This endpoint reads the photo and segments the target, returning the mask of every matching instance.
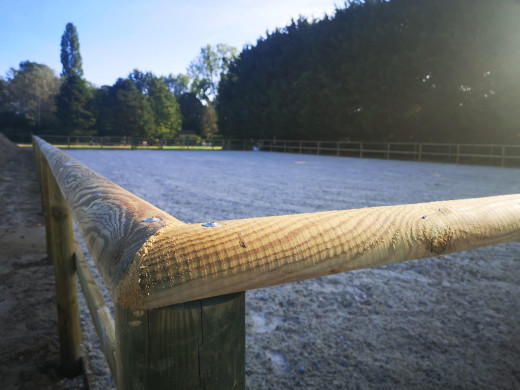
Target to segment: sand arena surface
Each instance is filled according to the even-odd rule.
[[[315,388],[520,388],[520,335],[520,304],[518,298],[520,291],[519,242],[461,253],[325,277],[248,292],[246,300],[246,385],[250,389]],[[520,192],[520,171],[516,169],[317,156],[244,152],[148,151],[112,151],[76,150],[69,153],[123,187],[186,222],[192,223],[219,220],[476,197]],[[101,358],[94,367],[99,375],[105,371]],[[86,344],[96,354],[95,342],[88,338]],[[110,379],[101,379],[102,389],[109,385]]]

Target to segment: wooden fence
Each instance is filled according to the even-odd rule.
[[[428,203],[192,224],[186,224],[126,191],[35,136],[34,147],[41,186],[49,255],[55,266],[62,364],[70,374],[80,370],[80,335],[76,286],[76,274],[80,282],[107,360],[119,389],[161,389],[170,388],[243,389],[245,381],[245,291],[310,278],[513,241],[520,240],[520,195],[514,195]],[[114,301],[115,321],[107,309],[81,250],[74,244],[72,217],[75,222]]]
[[[354,142],[332,141],[313,141],[265,140],[258,143],[259,150],[266,151],[306,154],[329,155],[365,158],[399,159],[421,161],[438,161],[456,163],[470,163],[507,166],[520,166],[520,145],[469,144],[441,143],[410,143],[388,142]]]
[[[425,143],[381,142],[323,141],[295,140],[281,140],[205,139],[198,137],[188,137],[156,140],[132,137],[64,136],[56,136],[48,135],[41,138],[60,148],[143,149],[193,149],[216,150],[236,150],[249,151],[255,149],[262,151],[339,156],[347,157],[391,159],[475,164],[519,167],[520,163],[520,145],[488,144]]]

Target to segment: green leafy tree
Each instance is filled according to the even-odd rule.
[[[28,61],[24,61],[19,64],[19,69],[11,68],[8,73],[7,80],[2,83],[3,87],[0,90],[2,105],[4,111],[9,111],[24,118],[35,127],[39,129],[45,126],[49,126],[55,122],[55,98],[58,92],[60,85],[60,81],[48,66]]]
[[[143,95],[148,96],[150,86],[152,82],[155,77],[152,72],[143,72],[137,69],[135,69],[129,74],[128,79],[133,82],[135,86]]]
[[[178,98],[183,94],[189,91],[190,77],[187,75],[181,73],[175,76],[171,74],[166,77],[165,81],[169,88],[172,93]]]
[[[77,74],[73,73],[65,78],[56,97],[57,115],[62,125],[62,132],[65,134],[73,134],[78,135],[93,131],[95,123],[95,117],[92,112],[93,98],[93,90],[88,85],[86,81]]]
[[[218,126],[217,113],[212,103],[208,101],[208,104],[204,107],[203,120],[203,131],[201,136],[206,137],[212,137],[218,133]]]
[[[113,101],[113,108],[111,130],[111,135],[139,137],[147,137],[151,136],[154,128],[154,116],[153,111],[145,95],[138,89],[133,81],[129,79],[118,79],[109,92]]]
[[[181,112],[177,101],[164,80],[155,77],[150,80],[148,91],[148,100],[154,115],[154,128],[151,135],[155,138],[168,138],[175,137],[181,128],[182,120]]]
[[[8,95],[8,83],[4,78],[0,76],[0,112],[3,112],[8,110],[9,108]]]
[[[191,88],[191,92],[194,92],[200,98],[208,102],[214,100],[217,94],[217,90],[221,75],[226,72],[230,64],[236,57],[237,52],[236,48],[220,43],[214,47],[209,44],[202,48],[198,57],[193,60],[188,67],[187,72],[192,81]]]
[[[182,116],[182,130],[193,131],[198,135],[203,137],[204,133],[204,121],[203,123],[205,108],[195,94],[190,92],[187,92],[182,94],[177,98]]]
[[[153,73],[149,72],[144,73],[136,69],[130,74],[128,79],[132,81],[137,89],[145,96],[153,112],[154,122],[154,127],[149,136],[156,138],[175,137],[181,127],[182,118],[178,103],[174,95],[170,89],[166,78],[162,77],[156,77]]]
[[[97,134],[101,136],[109,136],[116,133],[114,129],[117,125],[114,120],[116,101],[116,94],[111,86],[103,86],[94,90],[94,109],[96,121],[95,126]]]
[[[72,23],[68,23],[62,36],[61,43],[61,61],[63,68],[61,75],[67,77],[75,74],[79,76],[83,76],[82,64],[82,60],[80,52],[79,37],[76,28]]]
[[[9,136],[27,135],[32,131],[32,126],[23,114],[18,114],[12,111],[12,106],[9,97],[8,87],[9,87],[8,81],[0,77],[0,130]]]

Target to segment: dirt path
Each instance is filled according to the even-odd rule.
[[[58,371],[59,354],[53,269],[51,261],[46,257],[45,236],[38,184],[35,172],[34,158],[31,150],[17,150],[0,160],[0,195],[2,215],[0,222],[0,332],[2,339],[0,350],[0,388],[7,389],[80,389],[86,388],[83,376],[70,379],[61,378]]]

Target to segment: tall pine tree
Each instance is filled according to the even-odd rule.
[[[82,64],[82,60],[80,52],[79,37],[76,28],[72,23],[68,23],[62,36],[61,43],[61,61],[63,68],[61,75],[64,76],[70,76],[74,74],[79,76],[83,76]]]
[[[91,130],[95,122],[95,117],[89,109],[93,98],[93,94],[86,81],[82,77],[83,73],[81,56],[79,50],[79,40],[77,31],[75,27],[72,23],[68,23],[62,36],[61,43],[61,60],[63,67],[62,74],[63,82],[61,86],[60,91],[56,98],[57,115],[62,125],[63,134],[83,134]]]

